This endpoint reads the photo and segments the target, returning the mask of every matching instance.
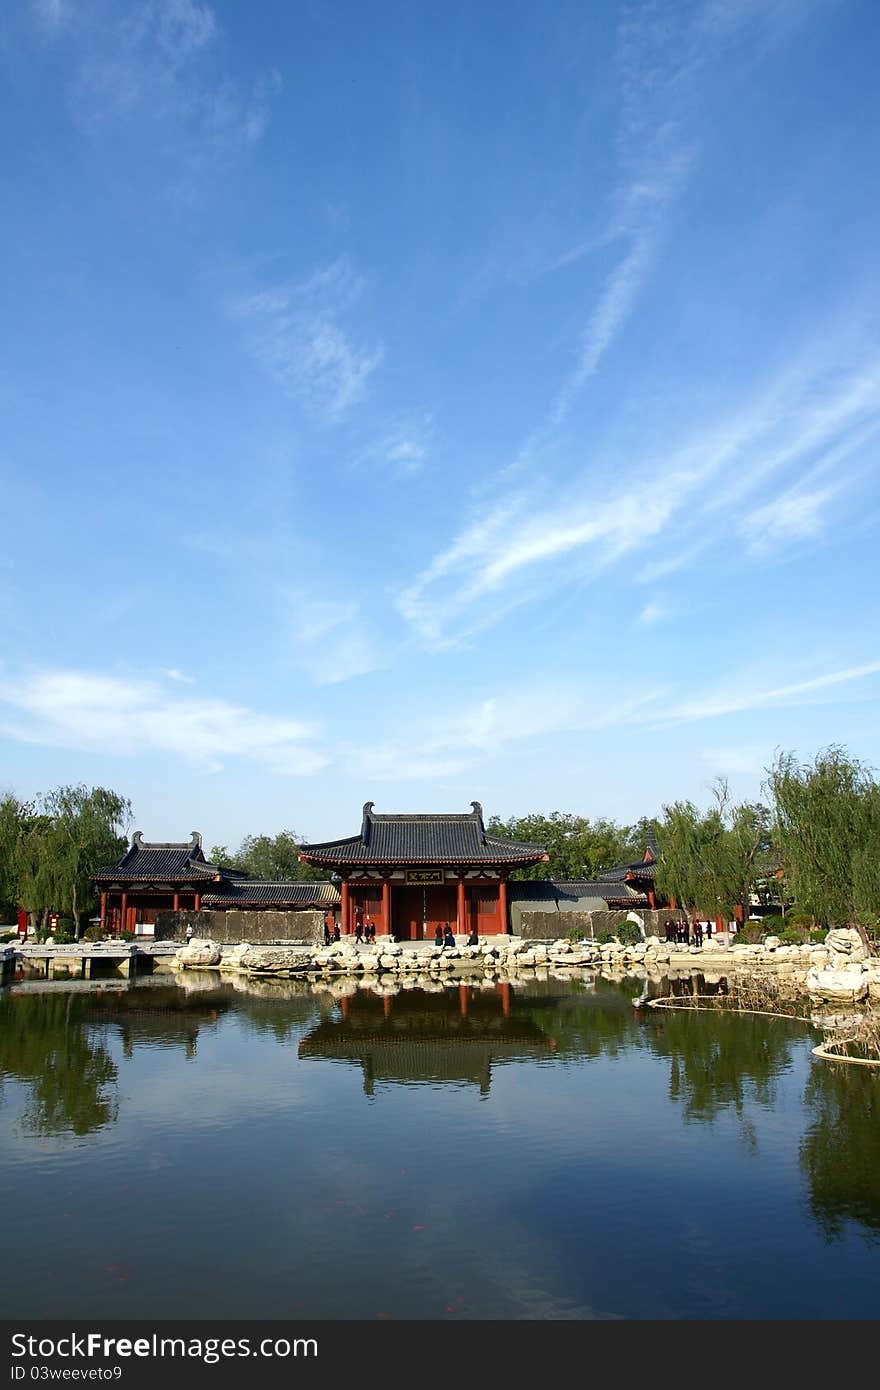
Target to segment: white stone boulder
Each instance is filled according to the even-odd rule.
[[[853,928],[832,928],[826,935],[825,947],[833,954],[841,954],[855,960],[862,960],[866,958],[867,954],[859,932]]]
[[[833,1001],[842,1000],[848,1002],[854,1002],[862,999],[867,995],[869,983],[867,971],[854,962],[856,969],[851,967],[844,970],[835,970],[828,967],[820,969],[814,966],[807,972],[806,987],[812,997]]]
[[[219,963],[220,971],[236,971],[242,969],[241,962],[243,957],[250,948],[248,943],[243,942],[233,945],[224,945],[221,949],[221,957]]]
[[[176,960],[180,969],[191,969],[211,967],[219,965],[222,953],[220,945],[208,939],[192,938],[190,942],[177,952]]]
[[[302,971],[311,967],[314,961],[311,948],[284,946],[267,947],[251,945],[240,958],[240,967],[245,971],[263,974],[286,973],[292,970]]]

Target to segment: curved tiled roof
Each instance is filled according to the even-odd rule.
[[[443,863],[513,865],[535,863],[547,858],[544,846],[487,836],[483,822],[482,809],[478,802],[472,802],[472,812],[464,814],[373,814],[371,801],[364,805],[361,834],[339,840],[303,846],[300,858],[307,862],[342,865]]]
[[[189,842],[144,842],[141,832],[135,832],[130,847],[116,865],[100,869],[93,876],[96,881],[112,880],[116,879],[187,882],[202,882],[215,879],[229,872],[205,861],[201,846],[201,835],[194,831]]]
[[[625,902],[627,906],[647,906],[647,897],[624,883],[617,884],[604,880],[581,880],[567,881],[547,879],[543,880],[527,880],[511,882],[508,888],[509,900],[513,903],[591,899],[596,899],[610,903]]]
[[[336,905],[340,900],[340,893],[336,886],[328,881],[309,882],[303,881],[247,881],[223,885],[224,892],[204,894],[201,899],[202,906],[208,909],[215,907],[242,908],[252,905],[256,907],[273,907],[289,906],[297,908]]]

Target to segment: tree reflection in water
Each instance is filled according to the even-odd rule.
[[[42,1136],[71,1133],[81,1137],[115,1121],[119,1109],[116,1093],[117,1068],[105,1046],[82,1020],[88,1005],[88,996],[61,992],[0,999],[0,1075],[23,1082],[29,1089],[20,1124],[28,1132]]]
[[[813,1120],[800,1143],[800,1164],[809,1186],[810,1209],[829,1240],[842,1238],[847,1222],[856,1221],[864,1228],[862,1233],[873,1243],[880,1241],[880,1191],[877,1184],[880,1171],[880,1072],[872,1068],[817,1061],[811,1070],[805,1090],[805,1105]]]

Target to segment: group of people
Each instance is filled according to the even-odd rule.
[[[448,920],[443,927],[438,923],[435,929],[435,945],[442,948],[455,947],[457,943],[450,924]],[[467,946],[475,946],[479,944],[477,929],[473,927],[467,941]]]
[[[365,919],[362,910],[358,908],[355,915],[355,944],[376,944],[376,926],[368,912]]]
[[[666,940],[667,944],[692,945],[702,946],[704,937],[709,938],[712,934],[712,923],[708,919],[704,922],[699,919],[690,924],[685,916],[679,919],[668,919],[665,928]]]
[[[376,943],[376,926],[368,912],[365,917],[362,907],[358,906],[355,911],[355,944],[371,945]],[[342,940],[340,926],[332,909],[328,909],[324,918],[324,945]],[[446,922],[444,927],[437,923],[434,935],[435,943],[439,947],[454,948],[457,943],[450,923]],[[479,937],[475,926],[467,939],[467,946],[479,946]]]

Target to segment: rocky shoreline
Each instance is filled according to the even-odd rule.
[[[174,969],[235,971],[263,979],[347,980],[376,985],[388,985],[422,976],[438,981],[500,981],[545,973],[573,975],[585,970],[652,975],[681,970],[711,972],[711,976],[786,977],[815,999],[847,1002],[880,1001],[880,958],[869,956],[856,930],[846,928],[830,930],[824,944],[787,945],[770,936],[764,943],[725,946],[710,939],[701,946],[677,947],[654,937],[633,945],[566,940],[528,941],[512,936],[488,938],[478,946],[438,947],[426,942],[415,947],[384,939],[367,948],[345,941],[325,946],[294,945],[266,946],[243,943],[231,946],[197,938],[179,950],[172,964]]]

